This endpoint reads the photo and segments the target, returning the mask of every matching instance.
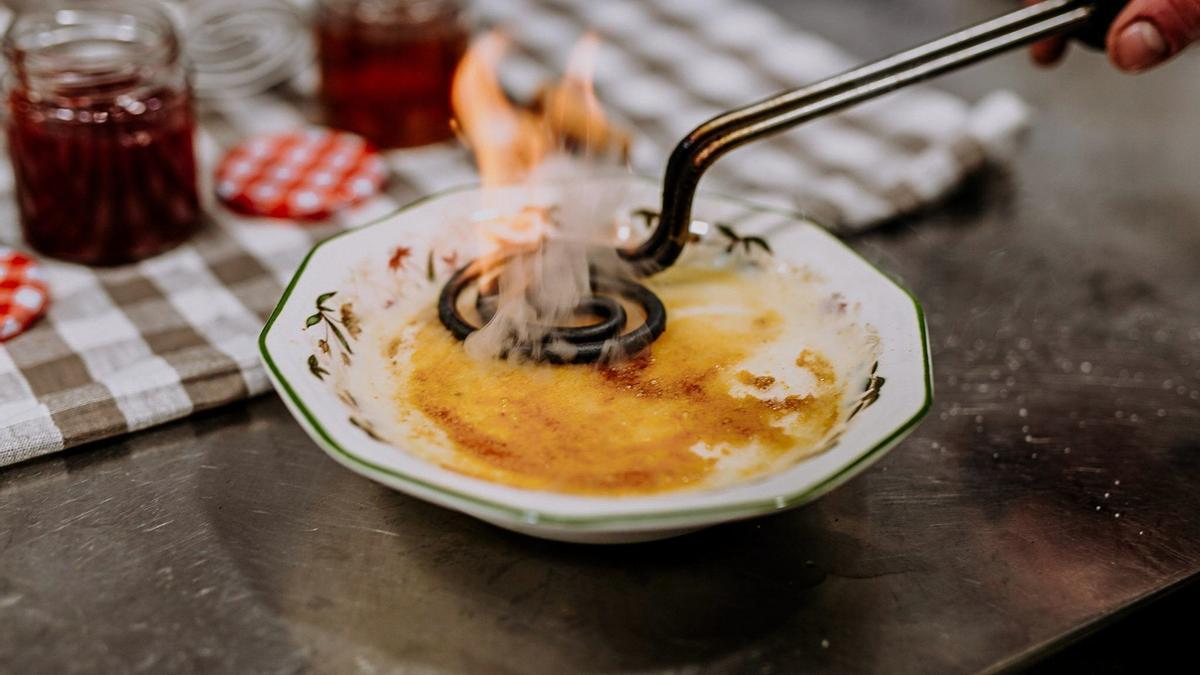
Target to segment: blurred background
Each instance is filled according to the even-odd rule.
[[[1077,48],[1054,70],[1035,69],[1024,52],[1001,56],[871,107],[846,123],[816,125],[729,159],[705,183],[815,215],[923,301],[932,340],[937,403],[924,424],[886,459],[820,502],[795,513],[671,542],[595,555],[503,537],[480,524],[385,493],[351,488],[301,434],[274,396],[217,410],[123,439],[134,423],[90,427],[75,440],[29,452],[49,455],[0,472],[0,536],[16,537],[1,556],[0,612],[8,585],[39,601],[16,628],[0,633],[0,653],[19,653],[32,664],[113,663],[110,643],[157,663],[275,668],[383,669],[399,657],[448,668],[790,671],[795,664],[834,670],[959,671],[1031,667],[1045,671],[1118,672],[1186,659],[1188,610],[1199,595],[1183,586],[1200,571],[1200,404],[1200,178],[1200,51],[1137,77],[1117,73],[1103,55]],[[158,283],[189,255],[228,255],[209,266],[244,306],[237,322],[222,323],[250,345],[295,264],[316,240],[427,193],[475,179],[474,168],[448,124],[444,91],[432,104],[362,110],[361,101],[427,85],[386,65],[371,77],[347,50],[338,12],[351,1],[192,0],[167,3],[195,67],[196,176],[177,229],[141,248],[45,245],[47,262],[78,287],[87,276],[56,257],[97,265],[148,259],[141,270]],[[429,2],[426,14],[374,18],[419,26],[421,72],[445,90],[467,37],[495,24],[511,27],[516,47],[502,71],[505,88],[523,103],[563,69],[567,53],[589,22],[561,17],[607,16],[596,79],[600,101],[633,137],[631,164],[639,172],[658,176],[673,141],[712,112],[775,90],[888,54],[1016,7],[1010,0],[754,0],[709,31],[743,47],[719,54],[673,51],[680,25],[715,2],[647,1],[659,18],[630,45],[616,3],[520,2]],[[222,194],[217,166],[244,141],[318,123],[362,134],[380,148],[389,174],[366,199],[347,200],[331,212],[264,214],[252,194]],[[178,580],[170,609],[137,605],[153,617],[146,640],[91,620],[136,603],[144,578],[198,561],[205,576]],[[144,502],[182,514],[196,540],[148,544],[118,526]],[[0,171],[0,242],[24,246],[16,178]],[[155,412],[155,424],[261,393],[268,385],[251,373],[201,406]],[[257,507],[301,514],[274,528],[238,520]],[[84,553],[60,520],[120,546]],[[107,268],[93,272],[106,297],[117,298],[130,280]],[[96,513],[72,511],[77,492],[116,499]],[[89,638],[39,646],[42,635],[66,626]],[[760,39],[763,11],[794,53]],[[371,586],[382,569],[429,585]],[[91,570],[120,570],[111,577],[75,577],[67,550]],[[411,625],[414,606],[430,619],[400,639],[384,626]],[[477,580],[519,568],[517,581],[498,590]],[[399,518],[407,538],[382,541],[375,534]],[[657,54],[658,66],[629,69],[630,54]],[[747,51],[776,56],[775,71],[750,61]],[[220,481],[199,470],[214,463],[230,471]],[[198,628],[224,636],[217,652]],[[260,242],[245,255],[227,242]]]

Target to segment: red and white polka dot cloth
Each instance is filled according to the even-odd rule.
[[[337,211],[378,193],[386,177],[386,169],[382,157],[367,141],[358,135],[322,128],[251,137],[233,148],[221,162],[216,171],[216,190],[219,197],[233,210],[250,215],[303,220],[323,219]]]
[[[8,247],[0,246],[0,342],[7,340],[21,333],[40,316],[48,304],[49,294],[44,269],[37,261]]]

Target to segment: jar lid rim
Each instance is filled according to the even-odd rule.
[[[71,55],[58,51],[66,45],[87,43],[107,43],[114,57],[119,50],[121,58],[136,57],[166,63],[176,61],[181,51],[172,20],[164,11],[150,3],[125,0],[114,0],[98,6],[82,1],[23,11],[14,16],[0,41],[0,48],[11,63],[27,69],[32,66],[36,69],[70,66]],[[93,65],[97,54],[80,53],[73,56],[89,60],[79,65]]]

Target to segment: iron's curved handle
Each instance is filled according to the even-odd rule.
[[[1086,22],[1072,32],[1070,36],[1090,47],[1101,50],[1106,49],[1106,40],[1109,29],[1117,17],[1129,2],[1129,0],[1094,0],[1092,14]]]
[[[775,96],[720,115],[699,126],[678,143],[669,158],[665,174],[659,222],[652,234],[636,248],[619,252],[640,275],[652,274],[673,265],[688,241],[693,197],[703,172],[724,154],[749,142],[793,127],[803,122],[984,59],[992,55],[1057,34],[1071,34],[1092,45],[1103,46],[1108,27],[1129,0],[1047,0],[967,28],[947,36],[819,82]]]

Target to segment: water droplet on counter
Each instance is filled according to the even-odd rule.
[[[1120,518],[1121,516],[1121,514],[1119,512],[1114,514],[1114,518]]]
[[[1118,486],[1120,485],[1120,481],[1121,480],[1117,479],[1113,481],[1114,486]]]
[[[1092,365],[1089,361],[1085,361],[1080,363],[1079,368],[1080,372],[1085,373],[1083,374],[1088,374],[1092,372]]]
[[[1105,492],[1103,496],[1104,499],[1108,499],[1110,497],[1110,493],[1109,492]]]
[[[1019,417],[1023,417],[1021,418],[1027,417],[1028,413],[1027,409],[1025,408],[1019,408],[1018,413]]]

